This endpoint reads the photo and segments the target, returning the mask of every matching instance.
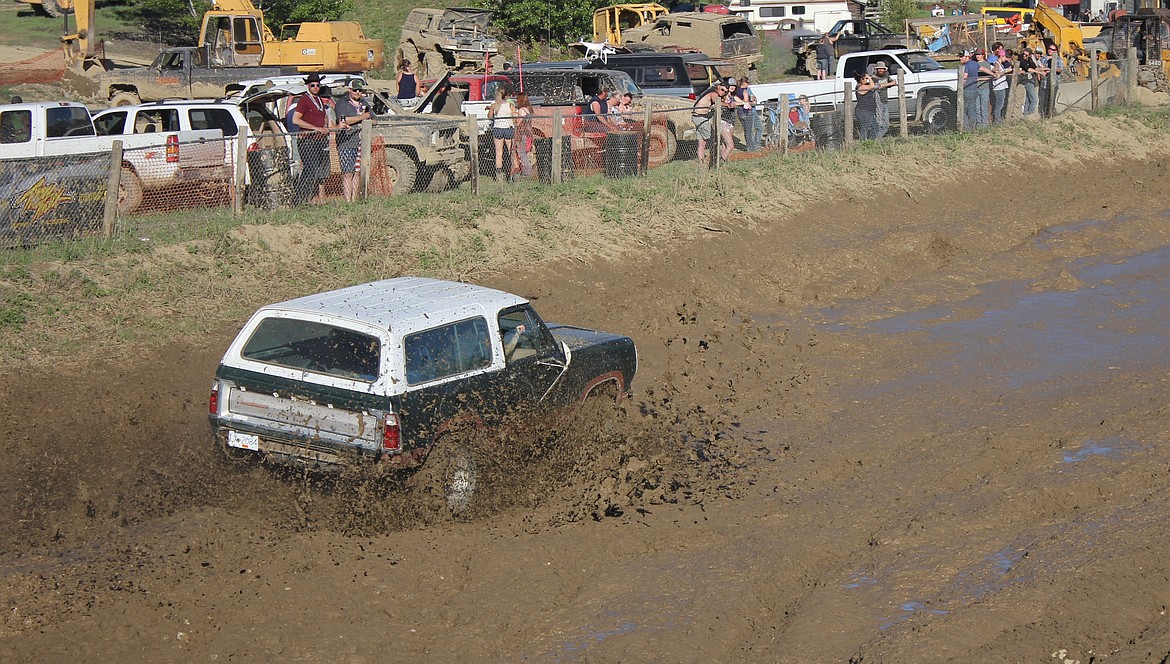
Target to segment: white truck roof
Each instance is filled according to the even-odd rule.
[[[462,319],[470,308],[493,312],[501,308],[528,303],[525,299],[513,294],[481,286],[419,277],[402,277],[357,285],[268,305],[262,308],[258,314],[270,311],[301,312],[342,318],[362,322],[384,330],[396,329],[403,332],[432,327],[445,321]]]

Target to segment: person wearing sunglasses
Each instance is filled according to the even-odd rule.
[[[321,94],[321,77],[313,72],[305,80],[307,90],[298,101],[291,120],[300,129],[297,133],[298,147],[302,165],[297,187],[296,195],[299,202],[312,199],[319,203],[324,197],[324,181],[328,173],[328,153],[329,119],[326,101]]]

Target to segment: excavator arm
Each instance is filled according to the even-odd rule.
[[[66,46],[66,57],[72,65],[80,64],[84,67],[89,63],[96,61],[95,0],[75,0],[72,4],[74,12],[74,25],[77,32],[61,36],[61,40]]]

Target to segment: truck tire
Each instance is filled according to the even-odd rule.
[[[677,137],[668,128],[661,125],[651,125],[650,132],[648,163],[650,167],[657,167],[670,162],[674,157],[677,151]]]
[[[956,126],[956,120],[954,106],[950,100],[936,97],[926,102],[922,114],[922,125],[925,132],[929,134],[938,134],[954,130]]]
[[[456,186],[454,176],[450,168],[446,167],[439,167],[431,176],[426,191],[429,193],[440,193],[452,189]]]
[[[418,164],[405,152],[397,148],[387,147],[385,151],[386,175],[392,186],[392,194],[397,195],[415,192],[418,171]]]
[[[137,105],[141,103],[141,100],[139,96],[136,92],[126,91],[122,91],[114,94],[110,99],[110,103],[111,107]]]
[[[475,496],[479,472],[472,451],[469,434],[458,432],[445,435],[435,443],[421,467],[415,473],[411,481],[418,506],[430,515],[440,518],[457,517],[466,514]]]
[[[43,12],[48,16],[56,18],[73,13],[73,4],[72,0],[42,0],[40,5]]]
[[[118,198],[118,215],[127,215],[133,213],[140,205],[143,199],[144,191],[141,179],[128,166],[123,166],[120,175]]]
[[[817,65],[817,56],[815,50],[805,54],[802,59],[807,74],[815,78],[818,70]]]

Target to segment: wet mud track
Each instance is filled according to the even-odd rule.
[[[641,358],[635,399],[610,419],[566,425],[524,482],[501,485],[490,506],[469,522],[428,524],[389,494],[222,466],[209,444],[204,401],[210,374],[233,329],[196,347],[162,349],[133,366],[31,371],[4,380],[5,482],[0,490],[0,596],[5,600],[0,656],[4,661],[704,661],[858,662],[1049,661],[1062,649],[1070,660],[1159,661],[1170,649],[1164,613],[1170,593],[1164,488],[1170,469],[1166,399],[1168,197],[1158,188],[1120,193],[1087,176],[1083,188],[1054,204],[1043,183],[1013,192],[1008,219],[960,183],[927,192],[844,199],[798,218],[724,223],[731,231],[652,253],[635,262],[565,265],[488,282],[532,298],[545,317],[634,335]],[[1129,163],[1119,174],[1165,181],[1163,163]]]

